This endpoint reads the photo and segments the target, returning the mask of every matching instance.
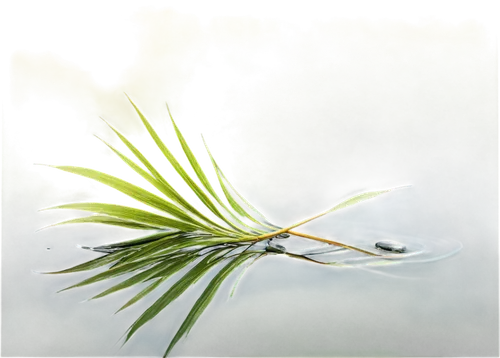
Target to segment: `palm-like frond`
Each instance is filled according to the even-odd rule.
[[[82,247],[105,255],[64,270],[48,273],[59,274],[93,270],[108,265],[107,269],[63,290],[85,286],[93,283],[128,274],[126,279],[91,298],[97,299],[138,284],[149,283],[146,287],[122,306],[120,311],[134,304],[159,287],[174,274],[189,267],[188,271],[180,278],[135,321],[126,333],[126,343],[134,333],[182,294],[188,288],[217,266],[222,266],[198,299],[170,343],[164,356],[168,355],[177,342],[188,333],[215,295],[224,280],[237,268],[248,260],[253,259],[250,264],[267,255],[285,253],[279,247],[256,248],[256,243],[288,233],[358,251],[370,255],[377,255],[356,247],[293,231],[296,227],[329,213],[375,197],[388,192],[393,189],[368,192],[354,196],[313,217],[285,227],[274,225],[238,193],[226,178],[205,143],[206,149],[224,196],[219,196],[209,180],[168,110],[173,127],[181,147],[199,183],[194,180],[180,164],[136,105],[128,98],[150,136],[167,160],[210,213],[210,218],[182,197],[127,138],[112,126],[108,125],[135,157],[138,163],[103,140],[106,145],[135,172],[157,189],[164,196],[159,196],[119,178],[96,170],[71,166],[52,166],[57,169],[89,178],[108,186],[160,212],[161,214],[131,207],[105,203],[76,203],[60,205],[46,209],[69,209],[93,212],[91,216],[67,220],[50,226],[74,223],[95,223],[118,226],[139,230],[154,230],[154,233],[131,240],[94,247]],[[290,257],[315,261],[303,255],[286,253]]]

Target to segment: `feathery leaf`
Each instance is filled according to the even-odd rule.
[[[270,223],[266,218],[245,199],[237,192],[231,184],[226,178],[212,155],[203,137],[202,137],[205,147],[210,158],[214,169],[216,173],[220,186],[223,191],[226,198],[231,206],[236,212],[242,216],[247,218],[253,222],[264,227],[268,229],[279,229],[279,227]],[[238,202],[231,193],[231,190],[252,210],[262,218],[260,221],[253,216],[248,213]]]

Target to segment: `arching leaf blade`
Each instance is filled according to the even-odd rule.
[[[210,158],[218,179],[220,185],[223,192],[231,207],[240,215],[244,217],[261,226],[265,227],[269,229],[275,229],[280,228],[268,222],[268,220],[256,209],[238,193],[224,175],[222,171],[216,162],[209,149],[203,137],[202,137],[208,154]],[[237,201],[231,193],[229,189],[230,189],[252,210],[264,219],[260,221],[253,216],[244,209]]]
[[[127,198],[135,200],[148,207],[151,209],[160,211],[168,214],[172,211],[172,207],[168,201],[147,189],[127,179],[125,179],[115,174],[109,173],[104,170],[82,165],[66,164],[45,163],[45,166],[64,172],[68,174],[83,177],[88,180],[116,191]]]
[[[246,265],[240,274],[237,278],[232,287],[229,297],[232,298],[239,284],[239,283],[249,268],[259,259],[266,256],[268,254],[265,252],[263,252],[252,260],[249,264]]]
[[[253,230],[261,233],[265,232],[256,228],[251,227],[242,221],[236,216],[233,213],[224,203],[217,194],[210,183],[203,170],[190,148],[174,120],[167,105],[168,112],[176,133],[178,139],[182,147],[184,152],[194,171],[202,184],[205,188],[212,196],[223,209],[240,225],[251,231],[246,233],[252,233]]]
[[[239,255],[220,270],[210,282],[202,294],[196,302],[179,329],[172,340],[163,357],[166,357],[183,335],[188,334],[190,330],[211,301],[215,295],[220,286],[233,270],[235,269],[252,255],[256,253],[247,252]]]
[[[102,215],[94,215],[86,217],[72,219],[61,222],[47,226],[39,230],[51,227],[69,224],[92,223],[110,225],[123,227],[131,229],[148,230],[158,230],[163,228],[159,226],[148,225],[143,223],[136,222],[129,220],[119,219],[119,218]]]
[[[393,191],[403,189],[409,188],[413,185],[409,184],[405,184],[407,185],[402,185],[387,189],[366,191],[352,196],[342,201],[330,209],[326,210],[325,215],[334,213],[335,212],[346,209],[364,202],[370,200],[377,198],[380,196],[388,194]]]
[[[165,190],[164,194],[174,201],[182,205],[183,204],[190,206],[178,193],[163,177],[146,158],[128,139],[109,123],[103,119],[103,120],[114,132],[120,139],[139,160],[150,172],[164,187],[163,190]]]
[[[168,305],[181,295],[185,290],[195,283],[209,271],[218,261],[216,260],[211,261],[210,259],[216,256],[217,252],[207,255],[180,279],[165,293],[156,301],[132,324],[127,333],[125,340],[126,343],[139,328],[152,319]]]
[[[230,243],[233,243],[230,238],[197,238],[175,237],[168,240],[156,243],[143,248],[140,252],[136,251],[122,260],[116,265],[121,265],[138,260],[148,259],[158,257],[164,257],[178,252],[195,253],[209,247]]]
[[[172,200],[199,218],[209,223],[214,226],[218,225],[204,215],[182,197],[163,177],[146,158],[128,139],[112,126],[107,122],[103,118],[103,120],[115,133],[120,139],[139,160],[150,172],[156,179],[157,182],[155,186],[165,195]]]
[[[68,210],[86,212],[90,213],[108,215],[124,221],[132,221],[147,226],[151,226],[157,228],[169,228],[187,231],[194,231],[199,229],[199,227],[188,222],[176,218],[164,213],[160,214],[144,209],[125,204],[121,204],[117,203],[112,200],[86,200],[73,203],[65,203],[38,210],[39,212],[55,210]]]
[[[91,270],[97,268],[101,267],[105,265],[110,264],[131,253],[131,250],[120,250],[122,251],[117,251],[113,253],[107,254],[92,260],[83,263],[70,268],[58,271],[50,272],[42,272],[45,274],[61,274],[78,272]]]
[[[184,255],[173,258],[165,259],[154,266],[133,276],[91,298],[93,299],[100,298],[110,294],[129,287],[148,280],[159,275],[161,277],[168,278],[194,260],[196,257],[192,255]]]
[[[185,257],[185,259],[178,261],[176,264],[169,268],[168,273],[161,277],[154,280],[151,284],[135,294],[122,305],[116,312],[117,314],[124,311],[129,308],[135,305],[147,297],[159,288],[173,277],[193,263],[198,258],[194,255],[190,255]]]
[[[235,231],[245,235],[245,232],[236,226],[229,220],[226,219],[206,194],[191,178],[186,172],[157,134],[156,132],[139,109],[129,97],[130,102],[133,106],[146,128],[157,145],[172,166],[207,208],[216,216],[228,224]]]
[[[113,267],[105,271],[95,275],[82,281],[78,283],[63,289],[58,292],[60,292],[68,290],[74,288],[81,287],[98,282],[103,280],[108,279],[122,275],[148,266],[159,261],[159,259],[157,258],[139,261],[138,261],[117,267]]]
[[[153,242],[157,241],[161,239],[178,235],[181,231],[174,230],[172,231],[163,231],[156,233],[144,236],[134,239],[113,243],[101,245],[95,248],[121,249],[125,249],[127,248],[141,246]]]

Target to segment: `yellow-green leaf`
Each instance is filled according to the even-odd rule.
[[[156,231],[159,229],[164,229],[167,227],[161,227],[153,225],[147,225],[139,223],[133,221],[129,221],[121,220],[115,217],[104,214],[91,214],[93,215],[82,216],[68,219],[44,226],[34,232],[38,232],[52,228],[57,227],[72,225],[96,225],[114,227],[121,229],[131,230],[148,231]]]
[[[129,97],[129,100],[133,106],[146,128],[157,145],[172,166],[191,189],[209,210],[211,211],[218,217],[224,221],[233,228],[233,230],[241,234],[246,233],[236,226],[230,221],[225,218],[206,194],[191,178],[170,151],[157,134],[156,132],[142,113]]]
[[[219,185],[220,190],[228,202],[232,210],[239,214],[242,218],[246,218],[255,224],[262,226],[268,229],[274,230],[281,227],[271,221],[246,199],[238,191],[233,185],[220,165],[212,151],[204,134],[201,132],[201,142],[209,161]],[[248,212],[250,211],[261,220],[259,220]]]
[[[70,166],[52,166],[58,169],[90,178],[109,186],[147,205],[163,211],[181,220],[189,222],[199,227],[204,228],[199,222],[194,221],[191,217],[171,203],[137,186],[115,177],[92,169]]]
[[[245,234],[255,232],[255,228],[248,226],[244,228],[243,224],[235,214],[231,210],[228,205],[224,202],[215,189],[206,170],[201,165],[196,154],[192,149],[191,144],[167,106],[167,111],[170,117],[170,121],[172,125],[174,136],[177,140],[187,162],[189,166],[193,171],[195,176],[198,180],[202,188],[212,200],[214,204],[221,210],[220,216],[224,218],[226,223],[236,230]]]
[[[164,213],[160,214],[147,210],[129,205],[116,203],[112,200],[86,200],[73,203],[66,203],[52,206],[38,210],[40,212],[54,210],[69,210],[108,215],[124,221],[130,221],[147,226],[158,228],[170,228],[188,231],[194,231],[200,229],[197,226],[185,221],[176,218]]]
[[[148,175],[144,175],[145,171],[115,149],[110,146],[111,149],[130,166],[154,185],[165,195],[188,211],[205,221],[216,227],[218,225],[204,215],[182,197],[161,175],[139,150],[123,135],[106,121],[104,121],[115,133],[129,149],[141,162],[150,172],[156,180],[153,182]]]
[[[325,215],[333,213],[342,210],[346,209],[364,202],[370,200],[374,199],[378,197],[389,193],[393,191],[402,189],[411,188],[411,183],[406,185],[402,185],[387,189],[379,190],[374,190],[366,191],[362,193],[354,195],[342,201],[330,209],[326,210]]]

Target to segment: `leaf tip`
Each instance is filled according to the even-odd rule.
[[[127,98],[128,99],[130,100],[130,98],[126,92],[123,92],[123,93]]]
[[[79,249],[90,250],[92,250],[92,247],[85,246],[78,244],[75,246]]]
[[[124,344],[125,344],[129,341],[132,336],[134,332],[133,333],[130,329],[126,334],[124,341],[123,345]]]

